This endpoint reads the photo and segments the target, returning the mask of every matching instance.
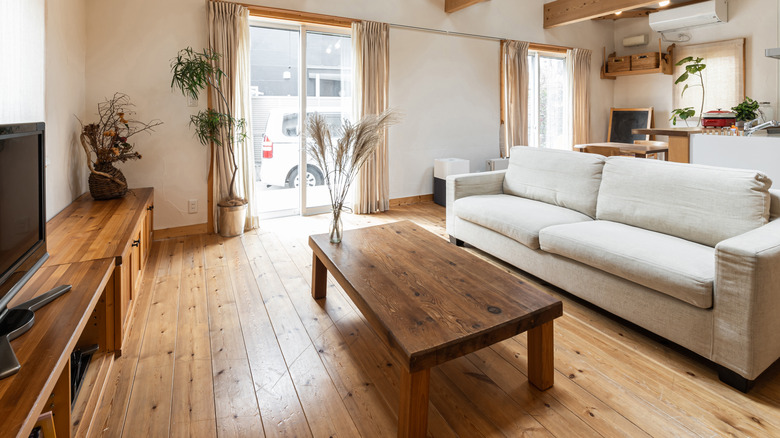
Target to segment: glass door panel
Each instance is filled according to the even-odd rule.
[[[319,113],[325,117],[334,143],[340,139],[341,126],[344,120],[352,118],[352,56],[350,35],[310,30],[306,34],[305,58],[306,84],[306,100],[305,105],[307,114]],[[316,214],[330,209],[330,198],[328,188],[325,182],[325,169],[321,169],[309,157],[303,157],[308,159],[306,180],[307,184],[305,199],[304,214]]]
[[[300,164],[299,111],[300,106],[299,73],[300,31],[296,29],[286,29],[252,26],[250,30],[251,44],[251,85],[252,119],[251,124],[255,153],[256,196],[261,215],[265,217],[298,214],[300,210],[297,172]]]

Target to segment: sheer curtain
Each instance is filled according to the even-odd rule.
[[[225,73],[221,87],[233,115],[237,119],[251,120],[251,103],[249,98],[250,64],[249,47],[250,43],[248,17],[250,13],[246,7],[233,3],[209,1],[209,47],[221,56],[216,64]],[[255,228],[259,225],[254,195],[254,150],[252,146],[251,129],[247,129],[247,139],[235,143],[235,157],[238,168],[235,185],[236,195],[244,198],[248,201],[246,225],[246,229]],[[230,159],[227,150],[221,147],[215,147],[212,165],[212,172],[214,180],[213,197],[217,202],[228,196],[231,176]],[[211,103],[216,110],[223,113],[227,112],[227,108],[217,95],[217,91],[212,89]],[[218,224],[215,207],[213,223]]]
[[[379,114],[388,108],[389,50],[388,44],[389,36],[389,26],[384,23],[361,21],[352,24],[352,36],[354,56],[354,105],[356,120],[367,114]],[[365,164],[357,175],[355,183],[355,199],[353,211],[359,214],[367,214],[389,210],[389,159],[387,137],[385,133],[374,154]]]
[[[508,157],[510,147],[517,145],[528,145],[528,90],[529,84],[528,61],[527,62],[529,43],[525,42],[504,40],[501,43],[501,78],[504,85],[501,100],[501,110],[503,117],[500,136],[500,149],[501,157]]]
[[[569,81],[569,90],[571,98],[571,118],[572,122],[571,141],[572,146],[578,144],[583,144],[589,142],[590,110],[590,71],[591,51],[586,49],[576,48],[567,50],[567,66]]]

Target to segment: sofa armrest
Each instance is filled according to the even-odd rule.
[[[714,295],[714,333],[713,360],[752,380],[780,357],[780,321],[780,272],[780,220],[775,220],[759,228],[721,242],[716,247],[715,255],[716,271]]]
[[[446,184],[446,219],[449,231],[449,226],[454,216],[453,209],[453,205],[456,200],[468,196],[498,194],[503,193],[503,183],[506,170],[456,175],[451,175],[447,177]]]

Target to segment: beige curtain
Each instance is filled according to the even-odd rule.
[[[501,101],[503,118],[500,135],[500,151],[501,157],[508,157],[510,147],[517,145],[528,145],[528,90],[529,84],[528,63],[527,59],[529,43],[525,42],[503,40],[501,44],[501,73],[504,86]]]
[[[590,109],[590,71],[591,51],[586,49],[576,48],[567,50],[567,66],[569,82],[569,90],[571,98],[572,141],[572,145],[589,143]]]
[[[365,21],[352,24],[352,35],[354,58],[354,104],[356,120],[368,114],[378,114],[387,109],[388,99],[389,59],[389,26],[384,23]],[[389,210],[389,159],[387,137],[385,133],[373,156],[367,161],[358,174],[355,181],[355,199],[353,211],[359,214],[367,214]]]
[[[234,118],[251,121],[251,105],[249,99],[249,73],[250,69],[249,48],[250,43],[248,19],[249,13],[247,8],[237,4],[217,1],[209,1],[209,47],[221,56],[216,65],[225,73],[221,88]],[[250,229],[258,227],[257,210],[254,197],[254,151],[252,145],[251,130],[248,125],[246,129],[247,137],[244,141],[235,143],[235,157],[238,168],[235,185],[235,196],[246,198],[248,202],[246,228]],[[217,147],[212,165],[214,178],[213,196],[217,203],[228,195],[231,176],[230,157],[225,148]],[[211,104],[215,110],[226,114],[227,108],[219,97],[217,90],[212,89]],[[215,209],[213,213],[215,226],[218,222]]]

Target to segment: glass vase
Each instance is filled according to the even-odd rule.
[[[343,231],[343,226],[341,216],[341,210],[337,211],[334,211],[332,216],[329,230],[329,234],[330,242],[336,244],[340,243],[342,241]]]

